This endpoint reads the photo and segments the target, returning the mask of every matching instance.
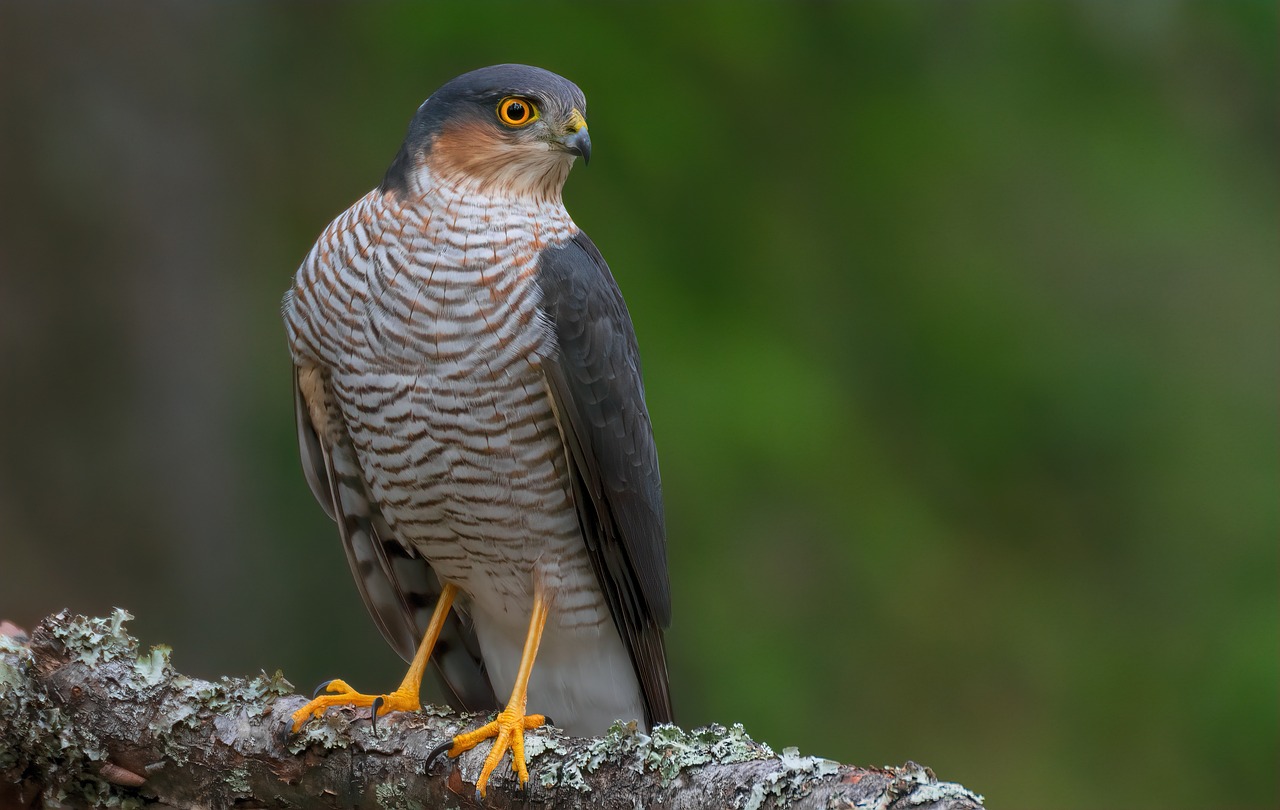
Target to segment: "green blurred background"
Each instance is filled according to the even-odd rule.
[[[1167,2],[562,5],[0,4],[0,616],[28,625],[64,606],[90,614],[127,606],[143,642],[173,644],[178,668],[201,677],[282,669],[301,689],[338,674],[369,690],[393,686],[403,671],[360,605],[333,528],[310,497],[297,463],[279,295],[322,226],[380,179],[418,103],[453,74],[498,61],[532,62],[572,77],[587,92],[596,159],[569,179],[566,204],[609,259],[637,322],[666,487],[675,616],[669,642],[676,710],[684,725],[740,721],[767,743],[867,765],[918,760],[986,795],[992,808],[1276,808],[1277,800],[1277,218],[1277,14],[1273,2]]]

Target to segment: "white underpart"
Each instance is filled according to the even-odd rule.
[[[615,719],[643,721],[643,709],[638,682],[629,657],[616,630],[611,623],[593,631],[573,630],[556,625],[549,621],[531,675],[528,694],[528,712],[546,715],[569,733],[581,736],[601,735]],[[491,616],[475,610],[473,615],[491,680],[500,695],[509,695],[514,684],[528,627],[527,622],[512,622],[509,616]]]

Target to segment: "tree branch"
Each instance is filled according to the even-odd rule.
[[[375,732],[366,714],[340,709],[290,735],[290,713],[305,702],[280,675],[210,682],[184,677],[169,665],[169,649],[160,645],[140,655],[137,641],[122,628],[129,615],[120,609],[109,619],[89,619],[62,612],[43,621],[28,639],[10,624],[0,624],[0,807],[40,807],[47,802],[75,806],[386,808],[474,806],[474,783],[488,746],[423,769],[427,753],[441,741],[477,724],[478,717],[426,706],[420,713],[394,713],[380,719]],[[891,769],[864,769],[785,750],[780,754],[750,739],[739,725],[729,729],[716,725],[688,732],[662,725],[649,734],[618,724],[602,738],[571,738],[554,729],[541,729],[526,736],[531,779],[526,797],[505,765],[496,770],[484,806],[495,808],[518,806],[624,808],[660,805],[665,808],[878,808],[882,810],[971,810],[981,807],[981,798],[913,763]]]

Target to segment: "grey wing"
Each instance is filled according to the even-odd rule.
[[[295,406],[300,451],[305,475],[313,494],[328,516],[337,522],[346,556],[364,602],[387,643],[407,662],[413,657],[442,589],[430,564],[396,540],[368,489],[337,403],[331,395],[322,369],[295,367]],[[477,639],[470,620],[455,610],[451,613],[433,651],[432,660],[453,698],[450,703],[467,711],[485,711],[499,706],[484,668]]]
[[[598,577],[641,684],[649,724],[673,721],[662,629],[669,625],[671,612],[661,485],[656,450],[644,396],[638,349],[631,320],[619,290],[600,252],[581,231],[570,243],[542,253],[538,270],[544,311],[554,325],[558,354],[543,367],[569,453],[578,518]]]

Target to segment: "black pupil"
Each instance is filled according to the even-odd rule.
[[[524,120],[527,114],[525,106],[522,103],[513,101],[508,103],[507,108],[507,117],[513,121],[519,122]]]

